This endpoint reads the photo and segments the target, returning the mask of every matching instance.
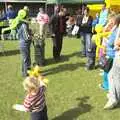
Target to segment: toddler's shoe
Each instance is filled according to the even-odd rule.
[[[108,88],[106,88],[101,84],[99,84],[99,88],[103,90],[108,91]]]
[[[103,76],[105,74],[102,72],[98,74],[101,76]]]

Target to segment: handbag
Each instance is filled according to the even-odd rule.
[[[104,56],[100,57],[98,64],[100,68],[104,70],[104,71],[108,73],[112,67],[113,62],[113,58],[108,57]]]
[[[72,35],[76,35],[77,34],[79,30],[79,26],[75,25],[72,31]]]

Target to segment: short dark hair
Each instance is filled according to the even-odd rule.
[[[106,7],[106,3],[104,2],[105,7]]]

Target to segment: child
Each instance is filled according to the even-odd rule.
[[[108,80],[109,78],[109,91],[107,95],[108,99],[108,101],[104,107],[104,109],[111,109],[115,107],[116,107],[116,106],[120,101],[120,73],[119,75],[120,69],[120,26],[119,24],[119,29],[115,39],[115,43],[114,47],[115,45],[115,49],[116,51],[115,56],[112,68],[109,73]]]
[[[117,16],[115,16],[114,20],[113,18],[113,23],[114,27],[113,27],[111,32],[112,32],[107,41],[105,47],[106,47],[105,50],[106,48],[105,53],[108,58],[109,58],[108,61],[109,62],[111,63],[107,66],[110,68],[112,67],[112,61],[114,61],[115,53],[114,45],[116,36],[118,31],[120,20],[120,18],[118,14]],[[104,70],[103,81],[102,85],[100,86],[105,90],[109,90],[109,86],[108,79],[109,71],[111,70],[107,71]]]
[[[19,10],[22,12],[18,12],[19,17],[20,16],[24,15],[24,19],[19,21],[19,25],[18,23],[17,28],[18,38],[20,42],[20,51],[22,58],[22,76],[25,77],[27,76],[27,69],[28,71],[31,67],[31,59],[30,52],[31,40],[32,42],[29,26],[29,24],[27,20],[27,12],[26,14],[25,10]]]
[[[27,77],[24,81],[23,84],[24,88],[27,92],[27,94],[25,98],[24,103],[23,105],[14,105],[13,108],[17,110],[28,112],[31,112],[31,120],[48,120],[47,113],[47,108],[45,98],[45,94],[44,94],[46,87],[45,83],[43,81],[44,78],[40,76],[41,77],[35,77],[29,76],[31,77]]]

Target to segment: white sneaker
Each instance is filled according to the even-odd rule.
[[[118,102],[117,101],[113,101],[109,100],[104,107],[104,109],[112,109],[116,106]]]
[[[104,70],[100,69],[100,72],[104,72]]]
[[[98,74],[101,76],[103,76],[105,74],[102,72]]]

